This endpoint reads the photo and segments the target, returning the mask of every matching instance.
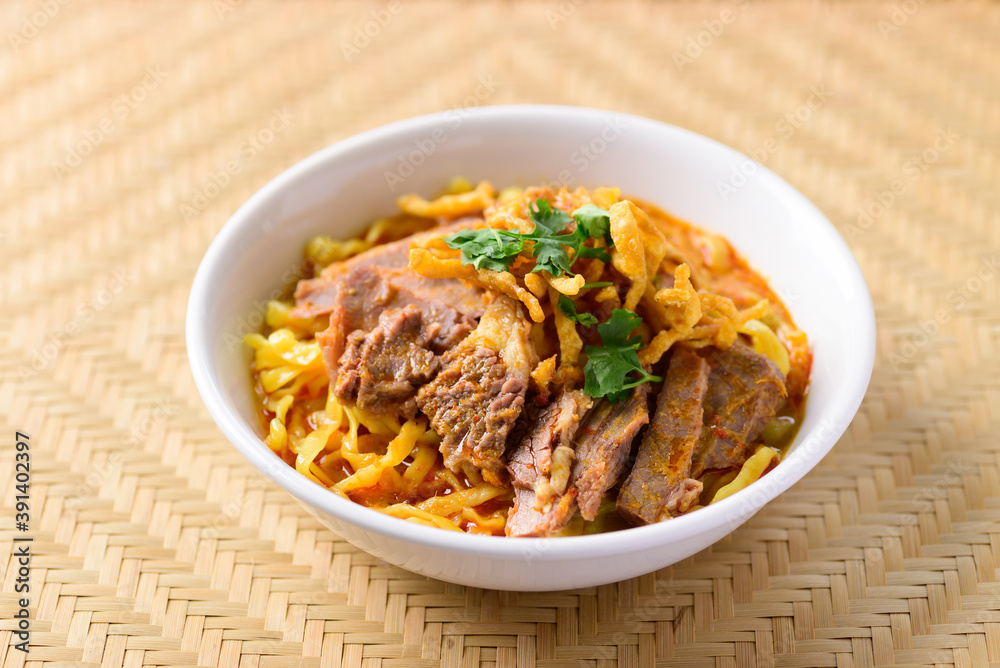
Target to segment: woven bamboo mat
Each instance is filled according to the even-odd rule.
[[[797,5],[736,2],[663,6],[560,2],[270,4],[217,0],[171,5],[36,0],[0,6],[0,244],[3,305],[0,392],[4,428],[0,450],[0,664],[4,668],[186,666],[263,667],[575,666],[1000,666],[1000,298],[1000,200],[1000,6],[984,4]],[[613,108],[686,126],[755,155],[817,203],[848,238],[871,284],[879,319],[879,355],[867,399],[842,442],[816,471],[727,539],[687,562],[629,582],[558,594],[516,594],[468,589],[415,576],[370,558],[316,523],[286,493],[262,482],[214,427],[197,397],[186,360],[182,330],[189,284],[207,244],[237,205],[285,167],[329,143],[388,121],[460,105],[545,102]],[[11,647],[16,605],[14,429],[31,435],[32,647],[27,656]],[[261,133],[282,114],[281,131]]]

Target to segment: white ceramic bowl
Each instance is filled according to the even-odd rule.
[[[696,553],[728,534],[812,469],[833,446],[855,414],[867,388],[874,359],[875,327],[873,308],[864,278],[847,246],[824,216],[786,182],[741,154],[703,136],[659,122],[600,110],[551,106],[500,106],[422,116],[374,129],[321,150],[282,173],[253,196],[230,219],[208,249],[193,284],[187,315],[187,347],[194,378],[208,410],[224,434],[253,465],[299,500],[314,517],[353,544],[390,563],[421,574],[461,584],[508,590],[553,590],[598,585],[649,573]],[[250,382],[250,349],[239,342],[241,334],[260,329],[264,301],[276,296],[300,262],[304,241],[318,233],[349,238],[376,217],[393,213],[396,196],[410,191],[432,196],[453,174],[501,185],[561,182],[574,186],[614,185],[696,225],[722,233],[768,278],[812,343],[814,362],[804,421],[788,456],[763,479],[721,502],[667,522],[606,534],[550,539],[516,539],[467,535],[415,525],[354,504],[311,482],[280,461],[263,443]]]

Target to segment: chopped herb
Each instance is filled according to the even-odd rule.
[[[576,307],[575,301],[565,295],[560,294],[558,301],[558,305],[560,310],[566,317],[575,322],[588,327],[597,324],[598,320],[595,316],[589,313],[578,313]]]
[[[584,391],[594,398],[605,397],[613,404],[628,396],[629,390],[646,382],[657,382],[663,379],[645,371],[639,361],[637,351],[642,342],[640,336],[630,336],[642,323],[641,318],[633,312],[623,309],[615,309],[608,321],[598,325],[597,329],[602,341],[603,346],[586,346],[585,351],[588,358],[584,371],[585,381]]]
[[[599,282],[590,282],[586,283],[580,288],[581,290],[588,289],[609,287],[613,285],[613,283],[609,281],[603,281]]]
[[[600,208],[593,204],[588,204],[575,210],[572,215],[577,224],[572,233],[578,241],[574,249],[574,257],[597,258],[607,262],[611,259],[605,248],[597,248],[583,245],[590,238],[603,240],[608,248],[614,246],[610,231],[610,215],[608,211]]]
[[[505,231],[492,228],[487,228],[476,230],[464,229],[446,238],[446,243],[452,248],[461,251],[461,260],[463,264],[471,264],[477,269],[487,269],[495,271],[506,271],[511,262],[524,249],[524,242],[521,238],[506,236]]]
[[[549,202],[543,198],[539,198],[534,201],[534,206],[529,206],[530,215],[536,226],[530,235],[536,235],[542,232],[550,236],[564,231],[571,221],[569,214],[562,210],[557,208],[552,208]]]
[[[535,228],[529,233],[490,228],[475,230],[462,230],[443,239],[450,247],[461,251],[461,261],[478,269],[506,271],[525,247],[525,242],[531,242],[531,254],[537,262],[532,272],[549,271],[555,278],[572,272],[572,264],[578,258],[598,258],[608,262],[611,258],[606,249],[587,246],[585,242],[593,238],[603,240],[607,246],[611,246],[609,213],[592,204],[577,209],[572,217],[563,210],[552,207],[547,200],[539,198],[528,208]],[[572,231],[565,230],[575,219],[576,225]]]
[[[573,213],[573,218],[576,220],[578,229],[582,228],[590,238],[604,239],[609,247],[612,245],[610,233],[610,215],[608,211],[593,204],[588,204],[576,209]]]

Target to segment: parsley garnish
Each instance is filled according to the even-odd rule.
[[[584,391],[594,398],[605,397],[612,403],[616,403],[627,396],[630,389],[647,382],[659,382],[662,378],[647,373],[639,362],[637,351],[642,342],[640,336],[630,336],[643,321],[638,315],[625,309],[615,309],[608,321],[597,326],[603,346],[586,346],[585,351],[588,359],[584,369],[585,384]]]
[[[597,324],[598,320],[595,316],[589,313],[578,313],[576,307],[576,302],[564,294],[559,294],[558,305],[560,310],[566,317],[575,322],[585,326],[591,326]]]
[[[595,248],[584,244],[590,239],[602,239],[609,248],[612,244],[609,212],[592,204],[585,205],[574,211],[572,217],[563,210],[552,207],[546,199],[538,198],[529,209],[534,226],[530,233],[522,233],[510,230],[487,228],[476,230],[462,230],[444,239],[448,246],[461,251],[461,261],[478,269],[506,271],[525,247],[525,242],[531,242],[531,255],[537,260],[533,272],[547,271],[555,277],[570,273],[573,262],[579,258],[598,258],[609,262],[610,256],[605,248]],[[574,220],[576,224],[572,231],[565,230]]]

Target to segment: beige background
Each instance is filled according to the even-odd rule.
[[[26,657],[7,647],[15,608],[13,441],[15,428],[32,434],[33,644],[27,665],[84,668],[155,665],[260,668],[379,666],[835,666],[1000,664],[1000,360],[998,183],[1000,176],[1000,7],[988,3],[794,4],[760,2],[668,5],[554,2],[275,4],[202,0],[173,4],[35,1],[0,5],[0,291],[3,301],[0,395],[4,425],[0,464],[0,665],[19,668]],[[362,554],[310,519],[288,495],[260,481],[213,426],[194,390],[184,351],[183,326],[189,282],[208,243],[238,204],[287,166],[334,141],[387,122],[460,105],[545,102],[612,108],[685,126],[755,155],[814,201],[847,237],[872,287],[879,323],[878,358],[869,394],[851,428],[825,463],[729,538],[694,559],[630,582],[559,594],[511,594],[467,589],[409,575]],[[245,143],[283,110],[292,116],[267,142]]]

